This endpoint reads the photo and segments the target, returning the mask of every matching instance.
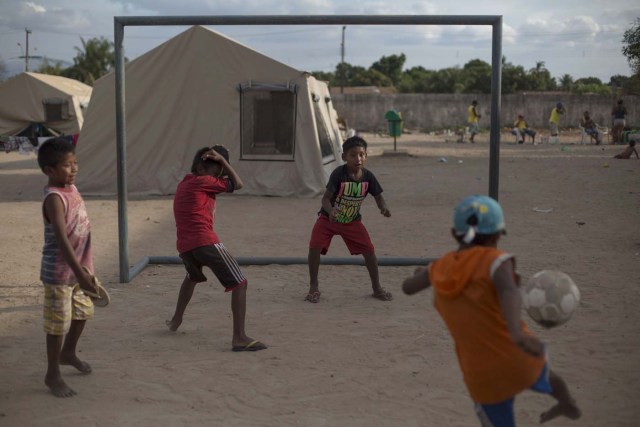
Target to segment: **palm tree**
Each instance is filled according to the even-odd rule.
[[[574,83],[574,81],[572,76],[568,74],[563,74],[565,75],[562,75],[559,82],[560,84],[560,88],[563,92],[564,91],[570,92],[573,87]]]

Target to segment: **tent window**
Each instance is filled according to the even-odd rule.
[[[63,99],[57,98],[49,98],[47,99],[43,99],[44,114],[46,122],[54,122],[66,120],[70,118],[69,113],[68,101]]]
[[[324,117],[320,109],[320,102],[314,102],[313,105],[316,124],[316,130],[320,144],[320,148],[323,161],[323,165],[336,160],[334,149],[334,145],[326,123],[323,117]]]
[[[295,86],[285,86],[252,84],[240,86],[241,122],[241,160],[294,160],[296,114],[297,103]]]

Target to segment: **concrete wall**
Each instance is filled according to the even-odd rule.
[[[481,115],[480,126],[488,129],[490,120],[490,95],[444,94],[333,94],[332,101],[339,116],[345,118],[349,127],[361,131],[386,131],[387,123],[383,117],[388,110],[395,109],[402,113],[405,129],[424,131],[447,128],[453,128],[467,124],[467,108],[475,98],[479,102],[478,108]],[[502,96],[501,127],[510,127],[518,114],[523,114],[531,127],[538,128],[547,128],[549,115],[558,101],[564,104],[566,111],[561,120],[561,127],[576,127],[584,111],[588,110],[598,125],[612,127],[611,110],[617,99],[610,96],[598,95],[574,95],[562,93],[523,93]],[[640,128],[640,96],[624,96],[623,100],[628,112],[626,124]]]

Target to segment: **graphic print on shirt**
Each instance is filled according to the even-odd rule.
[[[348,223],[357,218],[359,211],[364,199],[368,193],[369,182],[356,182],[348,181],[346,182],[341,182],[339,190],[336,196],[334,205],[337,210],[337,222],[344,223]]]

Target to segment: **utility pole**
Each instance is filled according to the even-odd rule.
[[[344,91],[345,77],[344,63],[345,47],[345,34],[346,26],[345,24],[342,28],[342,32],[341,53],[341,66],[340,70],[341,78],[341,93],[342,95]]]
[[[31,30],[25,28],[26,38],[26,45],[25,64],[25,72],[28,72],[29,70],[29,35],[31,34]]]

